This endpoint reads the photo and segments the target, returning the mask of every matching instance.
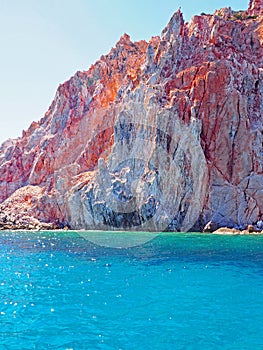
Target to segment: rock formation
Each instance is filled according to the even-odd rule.
[[[252,15],[256,15],[256,16],[263,11],[263,1],[261,0],[250,0],[249,5],[248,13]]]
[[[252,0],[247,11],[234,12],[230,7],[217,10],[213,15],[205,14],[193,17],[189,23],[185,23],[180,9],[175,13],[160,37],[154,37],[149,41],[132,42],[127,34],[123,35],[114,48],[86,71],[76,73],[70,80],[59,86],[54,100],[43,118],[37,122],[33,122],[20,138],[6,141],[0,148],[0,227],[6,222],[15,227],[25,226],[30,220],[30,227],[50,223],[52,227],[66,225],[74,229],[147,230],[153,231],[170,230],[200,230],[210,221],[219,227],[226,226],[242,229],[262,219],[263,207],[263,0]]]

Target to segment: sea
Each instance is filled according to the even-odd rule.
[[[263,349],[263,236],[218,235],[191,233],[162,233],[158,234],[123,232],[82,232],[74,231],[21,232],[1,231],[0,236],[0,350],[58,349],[71,350],[87,349],[124,350],[167,350],[172,349],[179,350],[256,350]]]

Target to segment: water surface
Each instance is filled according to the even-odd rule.
[[[218,236],[194,234],[162,234],[143,245],[122,249],[102,247],[91,242],[76,232],[40,232],[36,233],[24,232],[1,232],[0,240],[0,349],[121,349],[125,350],[134,349],[203,349],[263,349],[263,236]],[[122,239],[129,234],[121,233]]]

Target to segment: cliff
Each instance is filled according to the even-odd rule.
[[[54,100],[43,118],[37,122],[33,122],[20,138],[6,141],[0,148],[0,225],[21,228],[45,227],[48,222],[60,227],[66,225],[75,229],[117,229],[158,231],[167,229],[186,231],[192,229],[200,230],[211,220],[215,225],[242,228],[263,218],[263,0],[250,1],[248,10],[236,12],[227,7],[213,13],[193,17],[189,23],[185,23],[180,9],[175,13],[160,37],[154,37],[149,41],[132,42],[127,34],[123,35],[114,48],[86,71],[76,73],[70,80],[59,86]]]

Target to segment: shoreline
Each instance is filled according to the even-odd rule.
[[[186,234],[209,235],[214,235],[219,236],[217,235],[238,236],[259,236],[263,235],[263,230],[250,231],[248,230],[240,230],[224,227],[222,227],[212,232],[192,231],[185,232],[175,231],[163,231],[159,232],[153,231],[134,231],[114,230],[110,230],[104,231],[106,230],[87,229],[89,230],[82,229],[48,228],[49,229],[41,228],[32,228],[28,229],[22,228],[0,228],[0,234],[6,232],[10,232],[14,233],[18,232],[25,233],[23,232],[42,233],[54,232],[57,233],[74,233],[79,234],[83,233],[87,234],[89,233],[108,234],[138,234],[138,235],[147,233],[148,234],[156,235],[167,234],[182,234],[182,235]]]
[[[111,227],[109,226],[107,230],[101,229],[99,227],[95,228],[84,229],[75,229],[71,227],[68,223],[63,223],[58,221],[54,222],[43,222],[33,217],[27,216],[22,219],[18,219],[14,216],[6,215],[2,215],[0,218],[0,231],[10,231],[14,232],[18,231],[23,232],[29,231],[34,232],[46,231],[45,232],[51,231],[64,232],[94,232],[103,233],[112,232],[121,233],[128,232],[140,234],[141,233],[146,233],[159,234],[163,232],[170,232],[181,233],[194,232],[199,234],[230,235],[259,235],[263,234],[263,222],[260,218],[256,223],[252,224],[242,225],[242,227],[236,228],[224,226],[220,226],[216,223],[212,221],[207,222],[204,227],[198,227],[198,230],[188,231],[186,232],[169,230],[165,231],[154,231],[132,230],[132,226],[129,230],[124,229]]]

